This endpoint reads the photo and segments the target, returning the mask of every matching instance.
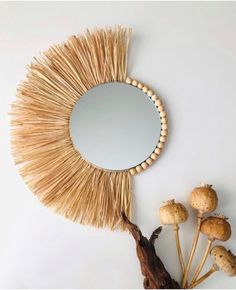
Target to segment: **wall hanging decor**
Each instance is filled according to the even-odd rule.
[[[69,37],[65,42],[51,47],[29,65],[26,79],[20,84],[17,90],[17,99],[12,105],[11,113],[12,139],[12,150],[15,162],[19,167],[20,173],[29,187],[44,205],[74,221],[99,227],[107,226],[113,229],[124,228],[125,224],[121,217],[122,210],[130,220],[132,212],[131,176],[148,168],[159,156],[166,140],[167,130],[167,117],[160,98],[146,85],[129,76],[127,72],[129,43],[131,35],[131,30],[127,28],[118,27],[111,28],[88,30],[82,35]]]

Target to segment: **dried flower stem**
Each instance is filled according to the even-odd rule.
[[[209,271],[202,276],[188,287],[191,289],[194,288],[205,280],[211,275],[215,272],[219,270],[219,268],[214,264]]]
[[[202,213],[198,213],[197,220],[197,227],[194,239],[192,245],[190,255],[187,264],[185,272],[183,276],[182,287],[183,288],[185,288],[187,283],[187,280],[189,272],[192,262],[196,249],[199,237],[201,225],[203,217],[203,215]]]
[[[178,225],[174,225],[173,228],[175,236],[176,244],[177,251],[178,253],[179,260],[181,267],[183,275],[185,271],[185,266],[183,257],[180,243],[179,236],[179,227]]]
[[[198,267],[197,268],[197,269],[193,277],[191,284],[193,284],[196,280],[201,272],[206,260],[208,255],[210,251],[211,246],[213,242],[213,239],[208,239],[208,241],[206,249],[202,258]]]

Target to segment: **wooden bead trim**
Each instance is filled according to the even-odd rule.
[[[160,116],[161,124],[161,131],[159,141],[155,149],[145,161],[135,167],[131,168],[129,171],[131,175],[134,175],[146,169],[156,160],[157,160],[163,148],[166,141],[167,132],[168,128],[168,124],[167,115],[165,111],[162,103],[160,99],[150,88],[136,80],[129,77],[126,79],[126,83],[130,85],[134,86],[143,91],[152,101],[156,107],[158,112]]]

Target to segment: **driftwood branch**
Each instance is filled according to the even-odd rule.
[[[136,243],[136,249],[138,258],[140,262],[141,267],[141,271],[144,277],[143,285],[145,289],[180,289],[179,284],[173,279],[172,279],[170,275],[165,268],[163,263],[157,255],[154,247],[154,243],[160,233],[162,229],[161,226],[154,231],[149,239],[143,236],[138,226],[130,222],[126,215],[122,212],[122,217],[125,224],[127,228],[132,235]]]

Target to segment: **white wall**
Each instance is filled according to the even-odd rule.
[[[170,121],[170,134],[165,151],[157,163],[134,179],[134,191],[135,221],[148,236],[157,225],[156,211],[163,200],[173,197],[187,204],[189,193],[201,180],[214,184],[219,196],[220,203],[218,211],[230,216],[233,230],[232,239],[225,244],[236,253],[236,234],[234,230],[236,223],[235,198],[236,178],[235,166],[236,116],[236,2],[230,2],[112,2],[75,2],[7,3],[1,2],[0,7],[0,90],[1,102],[0,109],[1,131],[0,145],[1,153],[0,169],[1,183],[0,216],[0,288],[142,288],[142,279],[132,237],[126,233],[114,232],[79,225],[66,220],[43,207],[30,192],[18,174],[10,153],[8,112],[10,103],[14,100],[16,86],[24,77],[26,64],[50,45],[66,39],[69,35],[81,32],[86,28],[99,27],[118,24],[133,27],[133,37],[129,70],[131,76],[136,77],[149,85],[159,92],[166,105]],[[178,264],[171,230],[166,228],[157,242],[157,251],[172,274],[178,279],[180,271]],[[201,286],[206,288],[236,288],[236,279],[227,277],[222,273],[218,273]],[[185,254],[187,254],[193,234],[194,219],[192,210],[189,223],[182,226],[183,245]],[[207,240],[203,239],[201,249]]]

